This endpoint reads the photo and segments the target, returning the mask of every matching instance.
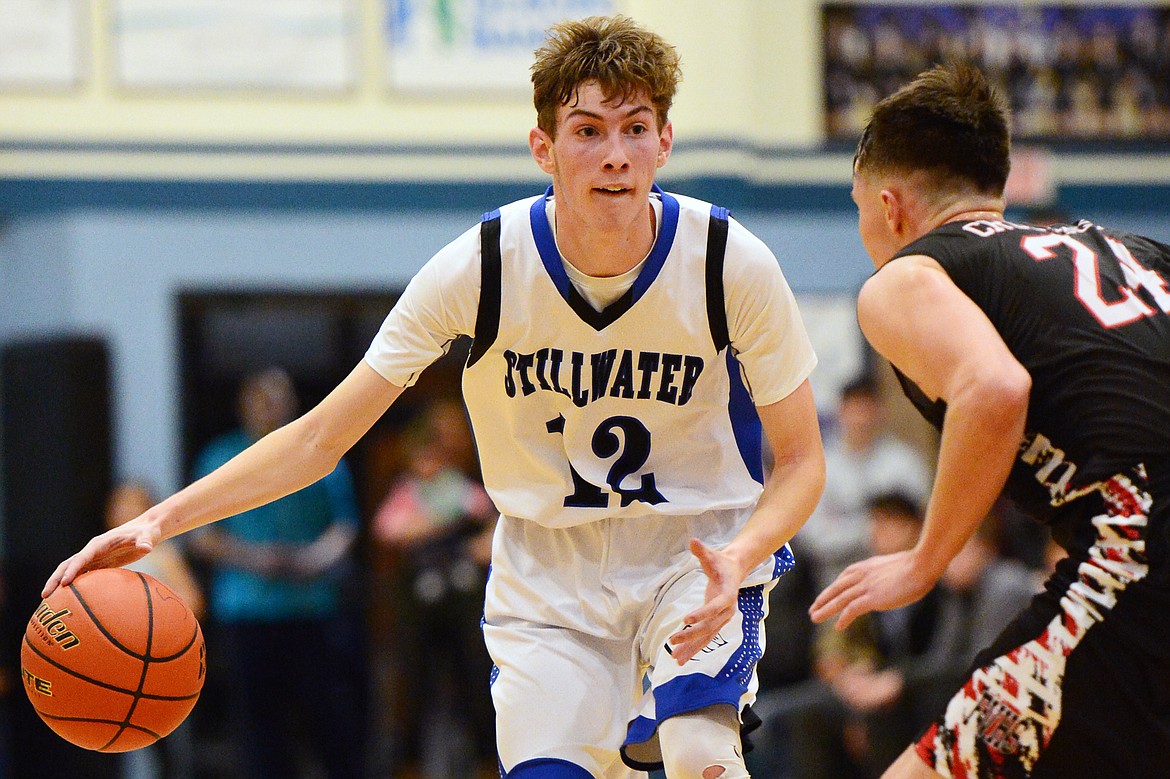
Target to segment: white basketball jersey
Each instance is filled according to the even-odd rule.
[[[481,227],[482,279],[474,342],[463,377],[463,391],[479,448],[484,481],[500,512],[551,526],[575,525],[603,517],[686,514],[755,504],[762,486],[761,427],[728,342],[722,273],[729,224],[726,211],[701,202],[662,193],[662,221],[653,249],[632,289],[603,311],[594,310],[568,280],[549,225],[543,198],[521,201],[484,216]]]
[[[501,513],[553,527],[571,526],[606,517],[698,513],[714,509],[750,507],[758,499],[762,484],[761,429],[754,407],[782,399],[808,376],[816,362],[790,293],[773,255],[720,207],[655,190],[662,201],[662,218],[655,244],[631,290],[602,311],[594,310],[569,281],[545,212],[547,195],[517,202],[485,215],[478,232],[478,262],[470,262],[472,234],[467,234],[431,260],[447,267],[426,269],[388,319],[365,359],[388,380],[405,385],[417,374],[399,356],[424,340],[442,347],[456,334],[469,331],[475,337],[463,379],[463,391],[479,453],[485,485]],[[474,314],[450,313],[468,306],[456,288],[478,274]],[[413,319],[446,321],[423,338],[412,335]],[[726,295],[725,275],[738,292]],[[748,393],[740,364],[747,366]]]

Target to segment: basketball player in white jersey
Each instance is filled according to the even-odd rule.
[[[280,497],[323,476],[455,337],[474,338],[463,383],[487,488],[500,512],[485,608],[485,638],[496,667],[492,680],[501,771],[509,779],[629,778],[663,764],[669,779],[744,779],[740,728],[756,690],[768,590],[793,561],[786,545],[812,511],[824,481],[823,452],[808,378],[816,359],[775,256],[722,208],[658,190],[653,179],[672,151],[673,129],[666,116],[679,80],[678,54],[659,37],[620,15],[565,23],[553,27],[532,68],[538,125],[529,135],[532,156],[553,181],[547,193],[499,208],[437,254],[415,277],[355,370],[318,407],[129,523],[96,538],[52,574],[47,592],[89,568],[122,564],[144,554],[160,540]],[[766,435],[775,463],[764,475],[760,434]]]

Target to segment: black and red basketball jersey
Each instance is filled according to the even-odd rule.
[[[1033,382],[1024,441],[1007,490],[1021,509],[1041,517],[1080,493],[1086,486],[1140,464],[1165,468],[1170,460],[1170,247],[1145,237],[1106,229],[1088,222],[1044,228],[1002,221],[980,220],[945,224],[904,248],[897,256],[926,255],[938,261],[957,286],[984,311],[1013,354],[1030,373]],[[944,404],[930,402],[915,386],[900,376],[909,397],[929,420],[941,427]],[[1170,473],[1149,473],[1152,483],[1170,484]]]

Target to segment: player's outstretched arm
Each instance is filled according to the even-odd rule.
[[[905,257],[891,262],[868,280],[859,297],[859,321],[868,341],[932,399],[942,398],[947,403],[936,474],[919,543],[909,552],[871,558],[848,567],[815,601],[809,613],[816,623],[839,615],[836,625],[840,630],[865,612],[895,608],[917,600],[928,592],[989,511],[1002,490],[1023,437],[1031,382],[1030,375],[1011,353],[984,313],[956,286],[937,263],[928,257]]]
[[[330,473],[341,458],[401,394],[402,388],[389,383],[363,361],[320,403],[304,415],[260,440],[218,469],[181,490],[138,517],[91,540],[79,552],[62,562],[45,584],[44,596],[60,585],[68,585],[80,573],[90,569],[123,565],[144,556],[160,541],[208,523],[255,508],[303,488]]]
[[[756,508],[736,538],[721,550],[711,549],[699,539],[692,539],[690,546],[709,578],[704,605],[685,617],[686,627],[671,636],[672,655],[681,666],[708,644],[733,615],[741,584],[749,573],[791,539],[807,519],[819,499],[825,480],[824,454],[812,391],[807,380],[785,399],[756,409],[776,459]]]

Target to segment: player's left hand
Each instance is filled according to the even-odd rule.
[[[924,596],[934,585],[937,578],[925,573],[910,550],[893,554],[872,557],[849,566],[818,596],[808,611],[813,622],[820,623],[838,614],[835,629],[843,630],[858,617],[868,612],[889,610],[909,604]]]
[[[741,584],[746,574],[741,568],[739,561],[728,553],[710,548],[697,539],[691,539],[689,548],[699,561],[708,578],[704,604],[684,618],[685,626],[669,638],[672,656],[679,665],[683,665],[709,644],[734,615]]]

